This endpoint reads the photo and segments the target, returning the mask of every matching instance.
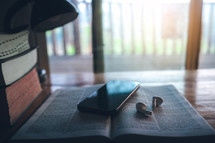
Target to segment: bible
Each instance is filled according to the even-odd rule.
[[[13,84],[5,88],[0,88],[0,127],[7,127],[13,125],[17,122],[17,120],[21,118],[23,113],[24,113],[33,102],[42,90],[39,80],[38,74],[36,68],[33,68],[29,73]]]
[[[10,142],[57,142],[61,143],[66,142],[95,142],[99,143],[112,142],[120,143],[133,142],[149,142],[153,143],[162,142],[197,142],[195,141],[213,142],[215,137],[215,132],[211,126],[201,117],[184,97],[180,95],[176,88],[172,85],[152,86],[141,86],[137,92],[127,101],[122,109],[115,116],[107,116],[89,113],[79,112],[77,109],[77,104],[97,89],[103,85],[95,85],[90,87],[72,88],[60,89],[54,92],[48,99],[22,127],[10,138]],[[144,102],[150,107],[152,103],[152,96],[161,96],[164,100],[162,105],[152,110],[152,115],[148,117],[141,114],[136,111],[135,104],[140,101]]]

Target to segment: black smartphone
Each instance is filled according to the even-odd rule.
[[[125,102],[140,86],[141,85],[137,82],[134,82],[117,80],[113,80],[111,81],[110,81],[100,88],[91,94],[77,105],[78,110],[81,111],[86,112],[97,113],[107,115],[112,115],[116,113],[122,106]]]

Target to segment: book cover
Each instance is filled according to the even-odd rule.
[[[28,107],[39,94],[42,90],[40,85],[39,78],[35,67],[34,69],[29,72],[29,73],[19,80],[13,84],[5,88],[0,88],[0,118],[0,126],[9,126],[14,124]]]
[[[118,143],[135,142],[149,142],[153,143],[162,142],[195,142],[200,141],[209,142],[213,142],[215,138],[215,130],[200,116],[183,96],[181,96],[174,86],[170,85],[158,86],[142,86],[126,103],[120,112],[114,116],[107,116],[89,113],[79,112],[77,109],[77,104],[97,89],[102,85],[95,85],[95,86],[80,88],[70,88],[58,90],[52,95],[46,101],[35,113],[14,135],[10,140],[10,142],[75,142],[95,142],[99,143],[112,142]],[[135,106],[137,102],[141,101],[150,106],[151,105],[153,96],[159,96],[164,99],[164,103],[159,107],[153,110],[152,116],[147,117],[137,112]]]

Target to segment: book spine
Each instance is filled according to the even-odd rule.
[[[15,58],[18,55],[30,49],[29,40],[29,31],[26,30],[15,34],[0,34],[0,61],[5,60],[7,60],[11,58]]]
[[[6,101],[4,101],[4,104],[8,103],[6,104],[8,105],[4,105],[8,107],[7,111],[5,106],[4,111],[0,108],[2,115],[4,114],[10,117],[9,118],[9,119],[5,116],[1,116],[4,118],[4,122],[8,121],[10,125],[13,125],[21,116],[25,111],[32,103],[42,90],[41,86],[40,85],[39,78],[37,72],[35,67],[34,69],[21,79],[15,83],[8,87],[4,90],[2,89],[0,90],[2,94],[4,94],[6,97]],[[0,124],[0,125],[4,125],[1,121]],[[3,95],[1,95],[1,98],[3,98]]]
[[[11,107],[13,103],[17,101],[22,95],[21,93],[26,93],[24,92],[29,90],[26,88],[32,87],[30,86],[34,83],[31,83],[32,78],[35,78],[36,71],[35,67],[34,69],[31,70],[33,71],[31,71],[26,75],[18,81],[13,84],[10,86],[6,88],[6,92],[7,96],[8,106]],[[35,79],[35,82],[37,82],[37,79]]]
[[[0,68],[0,88],[9,86],[14,83],[21,78],[27,74],[37,63],[37,49],[32,49],[32,50],[24,55],[21,56],[11,60],[7,61],[3,63],[1,63]]]
[[[14,124],[16,121],[21,115],[28,107],[39,94],[41,91],[42,90],[40,84],[38,76],[36,69],[32,69],[34,70],[26,76],[22,81],[11,90],[10,89],[6,89],[7,97],[13,101],[8,100],[9,109],[10,121],[11,124]],[[14,98],[14,95],[16,92],[17,98]],[[15,99],[17,100],[14,100]]]

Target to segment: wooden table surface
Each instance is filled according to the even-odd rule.
[[[14,127],[0,129],[0,141],[1,143],[9,137],[20,127],[48,96],[47,95],[52,92],[59,88],[65,88],[73,86],[87,86],[100,83],[104,83],[113,80],[123,80],[136,81],[141,82],[142,85],[158,85],[173,84],[177,88],[181,95],[186,97],[186,98],[192,105],[196,109],[199,114],[203,116],[208,123],[215,129],[215,69],[204,69],[200,70],[186,71],[182,70],[154,71],[132,72],[113,72],[96,74],[90,73],[74,73],[70,74],[66,73],[58,74],[51,74],[51,82],[43,84],[43,88],[44,90],[37,100],[32,105],[31,107],[17,123]]]
[[[83,86],[107,82],[111,80],[122,80],[137,81],[142,83],[142,85],[156,85],[173,84],[177,88],[181,95],[186,97],[186,98],[192,105],[196,109],[199,114],[203,116],[210,125],[215,129],[215,69],[202,69],[200,70],[187,71],[183,70],[154,71],[132,72],[112,72],[99,74],[87,73],[62,74],[52,74],[51,78],[52,84],[52,90],[63,87],[76,86]]]

